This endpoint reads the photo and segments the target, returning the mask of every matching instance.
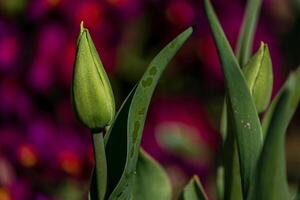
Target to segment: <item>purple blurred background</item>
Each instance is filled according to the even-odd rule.
[[[154,96],[149,112],[143,138],[143,147],[164,166],[171,178],[174,189],[174,196],[194,172],[199,175],[212,198],[215,191],[215,172],[219,157],[220,139],[218,128],[224,93],[223,80],[216,51],[204,13],[201,0],[43,0],[0,0],[0,200],[77,200],[85,199],[93,161],[93,155],[89,132],[75,120],[70,103],[70,87],[76,42],[80,21],[83,20],[89,29],[102,60],[111,80],[118,107],[142,74],[153,56],[170,40],[190,25],[196,25],[195,33],[184,46],[164,75]],[[300,62],[299,50],[300,46],[300,0],[264,0],[261,16],[256,36],[254,50],[262,40],[269,45],[272,57],[275,77],[274,90],[275,94],[287,76]],[[231,44],[235,46],[245,7],[246,0],[214,0],[213,2]],[[293,184],[300,174],[300,156],[299,152],[300,138],[300,114],[299,108],[288,132],[287,143],[287,160],[289,180]]]

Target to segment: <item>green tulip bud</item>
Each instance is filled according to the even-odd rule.
[[[265,111],[270,101],[272,92],[273,82],[273,76],[272,63],[267,45],[262,42],[260,48],[244,67],[243,70],[249,89],[255,103],[256,107],[258,113]]]
[[[81,24],[81,28],[77,43],[77,48],[74,66],[72,89],[72,101],[75,112],[79,120],[86,126],[91,129],[98,129],[103,128],[111,124],[115,114],[115,105],[114,98],[110,83],[108,78],[92,40],[88,30],[83,27],[83,21]]]

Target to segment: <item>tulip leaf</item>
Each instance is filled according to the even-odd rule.
[[[270,120],[270,124],[265,140],[264,144],[256,169],[254,176],[253,182],[251,183],[249,195],[247,199],[250,200],[263,200],[267,199],[278,200],[289,199],[290,196],[289,191],[286,174],[285,159],[285,133],[288,126],[290,104],[292,100],[293,94],[292,88],[287,88],[289,89],[283,91],[279,97],[275,106],[273,114]]]
[[[291,74],[277,95],[272,102],[265,115],[263,119],[262,126],[264,135],[265,137],[271,125],[270,124],[272,118],[274,113],[275,108],[278,102],[278,100],[284,91],[289,90],[291,91],[292,95],[292,101],[290,101],[290,103],[288,111],[287,120],[284,122],[288,124],[291,120],[296,110],[300,100],[300,89],[299,91],[300,83],[300,67],[298,67],[298,68],[295,72],[291,73]]]
[[[127,99],[125,105],[120,112],[122,119],[117,119],[110,129],[110,133],[107,137],[107,143],[106,147],[107,151],[108,173],[109,180],[108,187],[109,192],[107,194],[109,200],[120,199],[129,199],[133,188],[133,179],[136,169],[143,129],[149,104],[156,86],[165,68],[181,47],[193,32],[193,28],[188,28],[167,45],[152,61],[132,94],[133,96]]]
[[[262,2],[262,0],[248,0],[246,8],[245,16],[244,17],[242,27],[240,31],[240,34],[238,39],[237,50],[236,54],[240,65],[243,67],[248,61],[250,57],[252,49],[253,41],[254,36],[258,19],[261,6]]]
[[[194,176],[185,187],[181,194],[179,199],[182,200],[206,200],[208,199],[206,194],[200,181],[198,177],[196,176]]]
[[[228,117],[227,125],[227,129],[228,133],[224,143],[223,150],[223,155],[224,177],[224,200],[228,200],[243,199],[242,194],[241,180],[240,169],[238,153],[238,149],[236,141],[236,137],[235,137],[233,128],[234,126],[232,118]],[[228,110],[228,111],[230,115],[231,110]]]
[[[136,91],[136,87],[134,87],[128,96],[119,110],[113,123],[104,138],[105,146],[106,150],[107,168],[107,174],[108,178],[106,198],[113,191],[115,187],[118,183],[123,173],[126,161],[127,153],[127,122],[129,110],[134,93]]]
[[[237,142],[240,167],[243,192],[243,196],[246,197],[252,177],[260,152],[262,144],[262,132],[260,123],[254,102],[251,95],[245,79],[238,63],[227,39],[223,31],[215,13],[209,0],[205,0],[205,7],[207,15],[214,37],[222,65],[225,81],[227,96],[228,100],[227,109],[232,111],[229,115],[232,119],[233,128]]]
[[[141,150],[139,154],[136,173],[134,180],[134,187],[131,200],[171,200],[172,194],[170,181],[167,175],[161,166],[148,154],[145,151]]]

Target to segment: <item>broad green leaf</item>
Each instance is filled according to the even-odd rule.
[[[237,47],[236,55],[239,63],[242,67],[247,63],[251,53],[253,42],[254,35],[255,31],[261,4],[261,0],[248,0],[246,10],[243,21],[243,23],[238,40]],[[236,142],[232,146],[228,146],[224,147],[224,150],[227,151],[227,155],[229,153],[226,163],[225,170],[225,176],[230,176],[226,179],[232,179],[229,184],[225,184],[225,199],[240,199],[241,193],[239,185],[240,183],[240,174],[239,165],[237,157],[237,151]],[[221,125],[220,129],[224,142],[227,143],[229,142],[225,142],[227,134],[227,112],[226,105],[224,102],[222,115],[221,120]],[[261,111],[267,101],[268,98],[264,99],[265,101],[256,100],[255,96],[254,98],[257,110]],[[257,102],[263,102],[262,104],[258,104]],[[272,85],[270,89],[272,91]],[[226,148],[230,148],[228,151]],[[231,164],[230,162],[236,162]],[[232,173],[233,177],[230,177]],[[267,89],[267,87],[264,88]]]
[[[131,200],[171,200],[172,194],[171,188],[171,184],[167,175],[161,166],[148,154],[145,151],[141,150],[139,156],[137,166],[136,174],[134,180],[134,187]]]
[[[265,137],[270,127],[270,123],[274,113],[274,110],[278,102],[278,100],[284,91],[289,90],[291,91],[292,95],[292,101],[290,101],[290,106],[289,104],[287,119],[285,122],[288,124],[292,118],[296,110],[300,100],[300,88],[299,90],[300,84],[300,67],[298,67],[298,69],[290,75],[288,79],[280,90],[279,92],[272,102],[265,115],[263,119],[262,126],[264,135]]]
[[[196,176],[195,175],[185,187],[181,194],[179,199],[182,200],[206,200],[208,199],[206,194],[200,181],[198,177]]]
[[[269,104],[272,92],[273,78],[272,65],[270,56],[268,48],[263,42],[261,46],[255,55],[251,58],[243,69],[243,72],[245,77],[251,94],[254,100],[256,107],[258,113],[263,112]],[[242,199],[242,193],[240,185],[241,184],[240,177],[240,173],[238,155],[236,143],[234,138],[232,134],[226,132],[234,130],[226,130],[231,128],[227,121],[228,119],[226,116],[227,111],[226,104],[224,104],[221,123],[221,130],[224,141],[224,154],[225,159],[223,165],[224,165],[226,181],[225,185],[224,198],[227,199]]]
[[[112,127],[109,136],[107,143],[108,176],[111,180],[110,171],[114,181],[109,182],[109,189],[112,190],[108,199],[110,200],[119,199],[129,199],[132,191],[133,180],[133,176],[135,172],[139,152],[143,129],[149,104],[155,88],[162,73],[168,64],[175,55],[176,53],[193,32],[192,28],[188,28],[176,38],[167,45],[152,61],[137,86],[132,98],[128,99],[130,101],[126,107],[126,111],[120,111],[124,114],[123,118],[124,122],[114,122],[120,125],[121,129]],[[122,145],[118,145],[118,143],[122,143]],[[114,172],[116,169],[117,173]]]
[[[248,0],[246,8],[245,16],[244,17],[242,26],[238,40],[237,49],[237,53],[236,53],[239,63],[242,67],[247,63],[249,58],[251,54],[253,44],[253,40],[260,11],[262,0]]]
[[[136,91],[136,87],[134,87],[128,96],[119,110],[113,123],[104,138],[105,147],[106,147],[107,171],[108,176],[106,200],[118,183],[123,173],[126,161],[127,155],[127,123],[129,110],[134,93]]]
[[[271,97],[273,85],[273,76],[272,63],[270,55],[269,50],[266,44],[262,43],[259,49],[255,54],[248,62],[243,69],[244,75],[256,106],[258,113],[264,112],[269,104]]]
[[[214,37],[219,54],[225,79],[226,90],[228,99],[227,110],[229,107],[232,111],[231,115],[233,122],[233,129],[236,135],[239,156],[241,176],[243,192],[243,196],[246,197],[255,167],[261,150],[262,142],[262,132],[257,112],[245,79],[238,63],[222,29],[220,24],[209,0],[205,0],[205,7],[207,15]]]
[[[288,186],[286,174],[285,159],[285,133],[288,126],[289,107],[292,100],[293,94],[292,90],[290,88],[282,92],[282,93],[278,99],[277,104],[275,105],[273,114],[270,121],[270,125],[266,136],[264,144],[256,169],[252,183],[251,183],[249,195],[247,199],[250,200],[263,200],[267,199],[278,200],[289,199],[290,196]]]

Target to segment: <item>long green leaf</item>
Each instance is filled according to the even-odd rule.
[[[107,185],[106,200],[118,183],[123,173],[125,167],[127,155],[127,123],[129,110],[136,87],[135,86],[124,102],[117,114],[113,123],[104,138],[105,145],[106,149],[107,168],[107,172],[108,180]]]
[[[224,143],[223,150],[223,155],[224,177],[224,200],[230,200],[243,199],[241,181],[240,169],[238,153],[238,149],[236,141],[236,139],[233,128],[234,124],[233,120],[229,117],[228,116],[227,127],[227,131],[228,133]],[[229,113],[232,110],[228,110]]]
[[[236,55],[240,65],[241,65],[242,69],[247,62],[250,56],[253,44],[253,41],[257,23],[260,9],[262,0],[248,0],[245,14],[243,20],[243,24],[239,36],[236,51]],[[239,182],[240,174],[239,165],[237,157],[237,149],[236,144],[233,144],[230,151],[235,153],[230,157],[230,161],[225,162],[233,167],[228,169],[227,170],[225,165],[226,176],[234,175],[230,178],[229,176],[228,179],[234,179],[229,181],[233,184],[225,184],[225,199],[238,199],[241,195],[241,190],[234,186],[234,185],[238,186]],[[227,130],[227,123],[226,104],[224,103],[221,121],[221,131],[224,141],[226,140]],[[233,164],[229,164],[229,162],[236,162]],[[224,150],[226,150],[227,147],[224,147]]]
[[[251,52],[253,44],[253,40],[255,32],[261,6],[262,2],[262,0],[248,0],[246,8],[245,17],[244,15],[243,23],[238,40],[237,48],[237,52],[236,53],[239,63],[242,67],[247,63],[251,55]]]
[[[289,90],[291,91],[292,95],[292,100],[290,103],[288,110],[287,120],[285,122],[288,124],[291,120],[296,110],[300,100],[300,88],[299,90],[300,84],[300,67],[298,67],[298,68],[295,72],[291,73],[289,77],[281,89],[276,97],[275,97],[267,111],[263,119],[262,126],[262,127],[264,135],[265,137],[270,127],[270,123],[274,113],[275,108],[281,95],[282,95],[284,91]]]
[[[155,88],[162,73],[168,64],[175,55],[176,53],[192,33],[193,29],[192,28],[188,28],[165,47],[152,61],[138,84],[130,103],[130,107],[126,106],[129,110],[124,111],[124,116],[123,120],[127,122],[116,122],[122,125],[122,129],[117,129],[113,127],[110,133],[107,144],[107,149],[111,149],[107,153],[109,179],[110,169],[111,167],[111,174],[114,178],[109,187],[109,189],[113,189],[108,199],[110,200],[119,199],[129,199],[133,184],[133,178],[136,170],[136,166],[138,158],[142,134],[143,129],[149,104]],[[119,142],[111,140],[123,140],[122,148],[116,146]],[[120,132],[121,130],[123,135],[119,138]],[[115,169],[119,174],[113,174]],[[108,158],[113,155],[114,158]],[[117,161],[121,158],[121,162]],[[110,159],[114,162],[109,162]],[[121,170],[123,174],[120,174]]]
[[[249,196],[247,200],[263,200],[267,199],[278,200],[289,199],[290,195],[289,193],[287,179],[286,175],[285,158],[285,133],[288,126],[288,119],[290,103],[293,95],[292,90],[288,89],[283,91],[278,100],[274,109],[274,112],[270,121],[270,125],[267,133],[262,151],[257,166],[253,182],[251,183]]]
[[[219,54],[224,74],[227,94],[228,94],[228,105],[232,111],[231,116],[233,120],[234,130],[236,134],[239,157],[241,174],[243,192],[243,196],[246,197],[252,177],[260,152],[262,144],[262,132],[257,112],[249,90],[244,77],[237,61],[218,20],[209,0],[205,0],[205,7],[207,15],[214,37]]]
[[[198,177],[196,176],[194,176],[186,186],[182,192],[180,198],[178,199],[183,200],[206,200],[208,199],[206,194],[200,181]]]
[[[167,175],[161,166],[149,155],[145,151],[141,150],[139,156],[137,166],[136,174],[134,180],[134,187],[132,196],[131,200],[170,200],[172,196],[171,184]]]

